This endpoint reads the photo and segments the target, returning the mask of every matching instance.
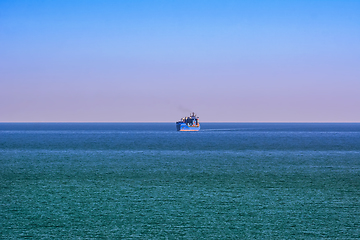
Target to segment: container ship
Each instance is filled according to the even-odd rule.
[[[177,131],[199,131],[200,129],[199,117],[196,116],[194,112],[190,114],[190,117],[181,118],[181,120],[176,122],[176,125]]]

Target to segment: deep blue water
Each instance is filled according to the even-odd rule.
[[[202,123],[200,132],[176,132],[175,123],[0,123],[0,233],[2,238],[96,238],[155,239],[164,238],[177,239],[181,238],[190,239],[258,238],[262,239],[325,238],[360,239],[360,124],[304,123]]]

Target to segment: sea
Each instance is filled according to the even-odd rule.
[[[237,239],[360,239],[360,123],[201,123],[201,130],[197,132],[176,132],[175,123],[0,123],[0,239]]]

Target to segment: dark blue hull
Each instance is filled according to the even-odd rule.
[[[185,123],[176,123],[177,132],[178,131],[199,131],[200,129],[200,124],[198,125],[189,126]]]

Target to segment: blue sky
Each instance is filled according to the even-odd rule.
[[[145,122],[174,121],[194,110],[203,121],[268,122],[360,122],[360,116],[360,26],[360,1],[90,1],[0,1],[0,112],[0,122],[23,121],[77,121],[81,122],[96,121],[125,122],[136,121]]]

